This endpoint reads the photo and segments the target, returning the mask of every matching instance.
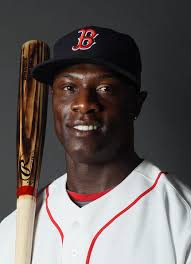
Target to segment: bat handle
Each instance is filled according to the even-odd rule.
[[[16,222],[16,249],[15,264],[30,264],[31,262],[31,256],[32,252],[31,252],[33,236],[33,232],[36,207],[36,199],[34,196],[30,195],[21,195],[17,200]]]

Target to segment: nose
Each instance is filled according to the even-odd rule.
[[[88,89],[82,89],[72,103],[71,106],[72,111],[79,112],[80,112],[83,114],[94,112],[96,112],[100,111],[100,105],[98,101],[98,99],[96,95],[93,91],[89,91]]]

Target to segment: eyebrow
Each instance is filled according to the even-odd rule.
[[[109,78],[113,78],[116,76],[114,74],[107,72],[109,73],[104,73],[99,75],[98,78],[100,79]]]

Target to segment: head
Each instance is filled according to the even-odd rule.
[[[114,159],[116,155],[123,155],[129,151],[133,151],[134,145],[134,122],[140,112],[143,103],[146,97],[146,92],[142,91],[130,80],[126,77],[120,75],[111,70],[107,67],[102,65],[81,63],[69,66],[61,70],[55,74],[52,87],[52,103],[54,118],[55,129],[59,140],[64,147],[67,154],[71,156],[74,160],[81,162],[95,162],[99,163]],[[79,131],[74,128],[75,124],[81,121],[86,124],[98,123],[101,127],[89,136],[81,137]]]
[[[99,163],[114,159],[118,156],[134,151],[134,121],[138,116],[141,110],[142,105],[146,97],[146,92],[140,90],[141,62],[139,51],[137,46],[132,38],[128,35],[117,32],[110,29],[95,27],[88,27],[83,29],[74,31],[68,34],[56,42],[54,49],[55,58],[38,65],[33,71],[33,76],[38,80],[51,85],[54,120],[56,133],[67,154],[73,159],[79,162],[90,163]],[[98,124],[98,129],[85,136],[73,127],[80,122],[87,125]]]

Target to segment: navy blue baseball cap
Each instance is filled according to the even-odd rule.
[[[112,29],[95,26],[86,26],[75,30],[67,34],[55,42],[53,52],[53,58],[46,60],[42,63],[34,67],[32,74],[36,80],[47,84],[52,85],[54,77],[57,71],[64,69],[64,67],[75,64],[84,63],[90,63],[104,65],[110,69],[129,78],[136,86],[140,87],[141,81],[141,71],[142,69],[140,53],[136,43],[132,37],[127,34],[120,33]]]

